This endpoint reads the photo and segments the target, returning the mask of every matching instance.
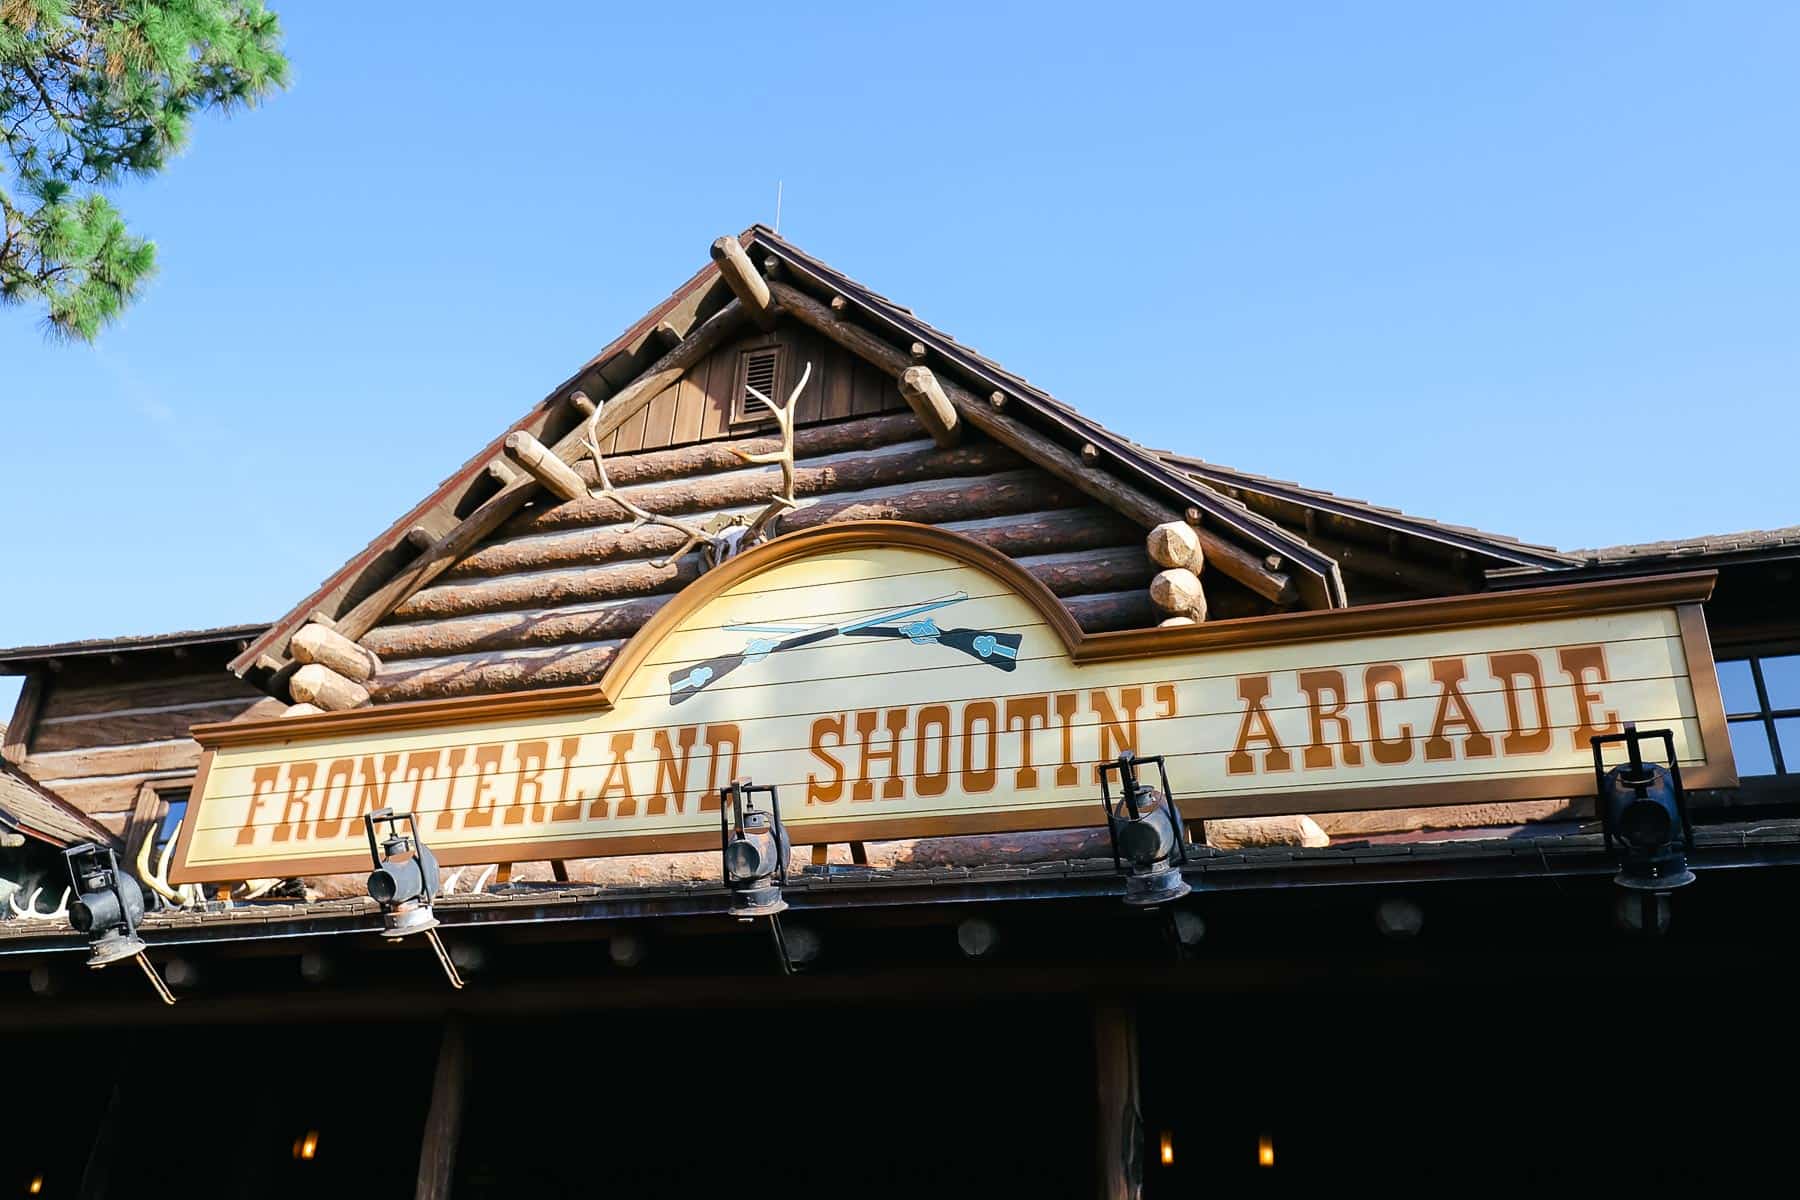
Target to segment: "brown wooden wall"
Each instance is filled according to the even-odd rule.
[[[201,750],[187,734],[192,724],[236,718],[260,701],[279,707],[225,669],[233,645],[195,647],[179,658],[165,651],[120,655],[116,664],[102,654],[66,659],[58,670],[39,668],[28,686],[8,734],[22,752],[17,765],[34,779],[123,838],[145,782],[178,789],[196,770]]]
[[[769,426],[763,418],[732,423],[733,401],[740,379],[740,361],[745,352],[766,347],[779,347],[781,370],[772,399],[784,403],[808,362],[814,368],[797,406],[797,424],[807,425],[844,418],[907,410],[894,379],[834,343],[827,342],[808,329],[787,322],[771,334],[753,333],[723,346],[691,368],[678,383],[664,390],[615,432],[607,452],[625,454],[744,434]]]

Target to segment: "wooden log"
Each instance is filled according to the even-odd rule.
[[[1145,628],[1154,625],[1158,616],[1144,589],[1134,589],[1129,591],[1073,596],[1064,599],[1063,603],[1083,630],[1091,633],[1125,629]]]
[[[940,447],[955,447],[962,439],[962,427],[955,408],[948,399],[933,372],[928,367],[914,366],[906,369],[900,376],[899,385],[900,392],[918,419]]]
[[[774,327],[776,311],[769,284],[756,270],[736,238],[730,235],[716,239],[711,246],[711,256],[732,293],[756,322],[766,330]]]
[[[315,663],[302,666],[289,680],[289,690],[298,702],[315,704],[328,711],[340,711],[361,707],[369,703],[371,693],[361,685],[320,664]]]
[[[1163,523],[1151,529],[1146,539],[1148,551],[1152,559],[1163,567],[1188,569],[1199,575],[1204,554],[1194,529],[1183,520]]]
[[[421,524],[410,527],[405,536],[405,540],[415,550],[422,553],[430,549],[436,539],[425,525]]]
[[[1285,815],[1269,817],[1214,819],[1203,822],[1205,843],[1214,849],[1233,850],[1281,846],[1324,847],[1330,845],[1331,839],[1312,818],[1302,815]]]
[[[188,767],[161,773],[145,773],[91,778],[79,782],[59,781],[52,788],[59,797],[110,829],[116,825],[121,829],[136,808],[143,785],[147,782],[169,781],[176,784],[193,776],[193,767]]]
[[[1079,507],[943,523],[943,527],[1014,558],[1060,550],[1071,551],[1128,543],[1137,533],[1136,526],[1112,510],[1097,506]]]
[[[628,560],[592,568],[573,568],[441,584],[422,590],[395,608],[393,619],[398,622],[533,608],[555,608],[583,602],[630,599],[676,591],[701,575],[700,555],[692,553],[661,568],[646,560]]]
[[[1097,1137],[1101,1200],[1140,1200],[1144,1158],[1144,1130],[1139,1097],[1139,1064],[1135,1016],[1127,1006],[1103,1002],[1094,1009],[1093,1026],[1098,1122]]]
[[[1478,569],[1467,575],[1461,573],[1447,563],[1403,558],[1376,547],[1331,537],[1315,532],[1307,532],[1306,539],[1313,547],[1335,559],[1343,572],[1431,595],[1457,595],[1480,589],[1482,576]]]
[[[1147,556],[1135,544],[1069,553],[1058,553],[1020,558],[1016,563],[1029,571],[1055,594],[1062,597],[1084,594],[1114,592],[1141,585],[1154,568]]]
[[[1149,583],[1150,600],[1164,613],[1192,618],[1197,621],[1203,621],[1208,613],[1205,593],[1199,577],[1186,568],[1168,568],[1156,573]]]
[[[143,774],[187,769],[198,765],[200,753],[197,743],[185,738],[179,740],[138,745],[102,747],[56,753],[33,753],[21,765],[23,770],[34,779],[53,787],[55,782],[61,779]]]
[[[280,715],[281,718],[286,718],[316,715],[325,711],[317,705],[310,703],[296,703],[286,707]]]
[[[455,1164],[469,1071],[469,1055],[465,1030],[461,1018],[453,1016],[446,1021],[441,1039],[428,1110],[421,1140],[415,1200],[450,1200],[455,1172]]]
[[[825,497],[781,517],[780,530],[789,532],[835,522],[868,519],[893,519],[938,524],[1072,507],[1080,502],[1078,492],[1036,470],[1006,472],[981,478],[937,481],[882,495],[854,495]]]
[[[506,436],[503,447],[507,457],[535,479],[560,500],[567,501],[587,496],[588,490],[580,475],[533,436],[524,430],[516,430]]]
[[[578,389],[570,393],[569,402],[579,415],[584,419],[592,415],[597,406],[593,400],[583,391]]]
[[[497,459],[489,462],[484,469],[486,473],[502,490],[519,483],[523,477],[503,460]]]
[[[1158,622],[1159,627],[1177,627],[1193,625],[1197,623],[1193,617],[1187,616],[1170,616]]]
[[[321,665],[354,683],[362,683],[374,675],[381,666],[379,656],[346,637],[317,623],[310,623],[294,635],[289,647],[293,656],[299,663]]]
[[[437,660],[416,668],[390,664],[371,684],[375,699],[381,703],[502,693],[598,682],[624,642],[620,641],[559,647],[548,653],[510,651],[458,657],[450,660]]]
[[[519,510],[536,492],[536,483],[513,486],[488,499],[442,537],[430,551],[409,564],[338,618],[340,633],[357,640],[405,599],[428,583]],[[594,431],[604,439],[665,388],[678,381],[688,369],[739,330],[747,318],[743,306],[735,300],[693,329],[683,341],[611,398]],[[579,425],[552,448],[566,463],[582,455],[584,426]]]
[[[467,616],[440,621],[426,621],[378,627],[365,636],[365,642],[376,647],[390,661],[412,658],[558,645],[630,637],[671,598],[667,595],[656,595],[595,608],[566,611],[538,609]]]
[[[163,709],[173,705],[243,699],[253,701],[262,697],[259,691],[223,670],[190,675],[148,679],[119,684],[107,683],[75,687],[58,685],[51,688],[44,698],[38,720],[40,726],[69,717],[119,713],[125,710]]]
[[[1077,453],[1069,451],[980,400],[958,384],[939,375],[939,383],[961,416],[976,428],[1012,447],[1025,457],[1147,528],[1182,518],[1174,510],[1139,493],[1109,473],[1084,464]],[[773,298],[792,316],[897,378],[912,364],[905,354],[869,331],[851,323],[807,295],[784,283],[771,284]],[[1268,571],[1258,556],[1203,528],[1195,530],[1213,566],[1273,602],[1293,600],[1297,590],[1288,576]]]
[[[919,449],[876,454],[819,465],[797,464],[794,473],[795,495],[802,498],[908,485],[929,479],[986,475],[1023,466],[1017,455],[994,443],[985,441],[947,450],[921,444]],[[625,497],[648,511],[664,515],[710,512],[733,507],[759,507],[781,488],[782,474],[778,466],[680,478],[624,489]],[[629,522],[633,517],[612,497],[585,495],[579,499],[524,516],[508,525],[507,534],[537,534],[557,530]]]

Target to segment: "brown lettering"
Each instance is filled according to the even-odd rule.
[[[244,824],[237,833],[235,841],[237,845],[251,844],[255,838],[255,820],[260,808],[270,794],[276,790],[280,773],[278,764],[256,768],[252,776],[252,791]]]
[[[310,792],[316,776],[318,763],[313,762],[296,762],[288,765],[289,787],[281,821],[274,829],[272,836],[274,841],[285,841],[296,836],[301,840],[306,840]],[[293,814],[297,807],[300,814],[299,821],[295,822]]]
[[[1609,677],[1603,645],[1561,647],[1558,652],[1559,663],[1574,685],[1577,724],[1572,733],[1572,745],[1579,752],[1590,753],[1591,737],[1619,732],[1621,728],[1617,711],[1606,711],[1602,719],[1595,720],[1595,709],[1602,701],[1602,696],[1589,683],[1587,676],[1592,671],[1596,683],[1609,682]]]
[[[464,822],[464,828],[486,827],[493,825],[495,801],[491,793],[493,776],[499,773],[505,752],[505,744],[488,744],[476,747],[472,757],[476,772],[473,795],[470,808]]]
[[[1020,725],[1020,765],[1015,774],[1015,787],[1019,789],[1036,789],[1038,773],[1034,765],[1033,750],[1034,719],[1036,729],[1047,728],[1050,698],[1046,695],[1008,698],[1005,708],[1006,731],[1012,732],[1016,724]]]
[[[709,751],[708,782],[706,793],[701,797],[700,812],[712,811],[717,812],[720,808],[720,789],[736,779],[737,775],[741,734],[737,723],[720,723],[706,726],[705,739]],[[730,745],[730,755],[724,784],[719,783],[718,772],[721,747]]]
[[[424,785],[437,777],[443,754],[441,750],[412,752],[407,757],[402,775],[403,783],[410,784],[413,797],[412,809],[415,814],[420,814],[425,802]]]
[[[366,755],[361,761],[361,790],[356,811],[350,815],[353,829],[362,823],[366,813],[388,807],[388,793],[392,778],[399,766],[400,758],[399,754],[390,754],[382,757],[378,776],[375,757]]]
[[[1377,663],[1366,667],[1363,683],[1369,720],[1371,752],[1376,762],[1385,765],[1403,764],[1411,760],[1413,753],[1412,726],[1401,724],[1394,739],[1384,738],[1380,710],[1381,698],[1377,689],[1384,685],[1392,687],[1394,700],[1405,700],[1404,674],[1400,666],[1394,663]]]
[[[1307,694],[1310,726],[1310,739],[1302,754],[1303,766],[1309,769],[1334,767],[1336,761],[1333,746],[1341,746],[1344,764],[1348,766],[1359,766],[1362,762],[1362,751],[1354,738],[1346,712],[1348,704],[1343,673],[1335,668],[1298,672],[1298,686]],[[1328,722],[1335,727],[1336,737],[1328,742],[1323,729]],[[1322,703],[1321,694],[1327,692],[1331,694],[1331,704]]]
[[[344,758],[332,761],[328,767],[320,798],[320,817],[314,827],[313,834],[315,838],[338,837],[349,802],[349,792],[354,771],[354,759]],[[334,782],[338,788],[337,816],[331,816],[332,807],[331,800]]]
[[[1077,693],[1057,693],[1054,697],[1054,707],[1059,720],[1061,735],[1061,758],[1055,774],[1055,787],[1075,786],[1079,781],[1079,771],[1074,761],[1072,742],[1073,721],[1078,711],[1079,699]]]
[[[562,739],[559,749],[560,765],[560,783],[557,803],[550,808],[550,821],[574,820],[579,818],[581,802],[584,798],[578,790],[576,797],[571,800],[568,795],[573,762],[578,753],[581,739],[577,736]]]
[[[1142,689],[1137,687],[1120,688],[1120,708],[1125,710],[1126,715],[1123,723],[1106,690],[1090,691],[1090,704],[1100,720],[1099,762],[1095,764],[1094,778],[1097,783],[1100,778],[1100,764],[1114,759],[1119,751],[1130,750],[1135,754],[1137,750],[1137,712],[1142,703]]]
[[[635,743],[635,732],[622,732],[611,735],[608,745],[612,758],[600,791],[590,805],[588,815],[590,819],[605,819],[609,817],[636,816],[636,801],[631,786],[627,757]],[[608,797],[615,791],[620,792],[620,802],[609,812]]]
[[[530,814],[533,822],[542,822],[544,818],[543,787],[542,776],[548,764],[549,748],[547,741],[521,741],[517,746],[518,769],[514,797],[504,812],[503,823],[509,825],[524,824],[527,813],[525,795],[528,787],[532,793]]]
[[[653,748],[658,755],[654,791],[646,806],[646,815],[661,815],[668,811],[678,815],[684,812],[691,753],[699,731],[695,726],[678,727],[675,742],[672,746],[667,730],[658,730],[655,734]],[[675,752],[676,745],[681,750],[678,761]]]
[[[440,830],[451,829],[454,823],[454,803],[456,787],[461,768],[467,756],[467,750],[463,747],[455,747],[448,751],[447,771],[448,775],[444,807],[440,814],[434,827]]]
[[[1467,667],[1462,658],[1442,658],[1431,660],[1431,674],[1441,689],[1431,732],[1424,744],[1424,758],[1428,761],[1444,761],[1456,757],[1448,732],[1454,727],[1463,729],[1463,758],[1489,757],[1493,754],[1493,740],[1481,730],[1460,686],[1466,675]]]
[[[997,776],[996,762],[999,713],[997,705],[991,700],[969,702],[963,709],[960,784],[965,793],[986,793],[994,788]],[[978,770],[975,765],[975,749],[978,736],[975,730],[978,723],[985,726],[984,766]]]
[[[926,706],[919,710],[915,750],[914,788],[918,795],[925,797],[940,796],[947,792],[950,772],[950,759],[949,734],[951,717],[948,707],[942,704]],[[935,744],[937,748],[937,769],[933,771],[927,769],[927,759],[930,747]]]
[[[817,774],[808,774],[806,804],[838,802],[843,793],[844,772],[842,763],[826,749],[825,738],[829,736],[835,739],[836,748],[842,748],[845,729],[845,718],[841,715],[815,718],[810,730],[809,747],[814,757],[831,771],[828,782],[822,782]]]
[[[1509,728],[1502,740],[1502,752],[1508,755],[1542,753],[1550,748],[1552,737],[1541,664],[1537,654],[1527,651],[1490,654],[1488,660],[1490,671],[1503,683]],[[1535,707],[1536,728],[1527,731],[1522,724],[1519,690],[1514,686],[1520,678],[1527,679]]]
[[[859,775],[852,785],[851,798],[854,803],[874,800],[874,789],[870,774],[871,763],[877,760],[885,761],[889,775],[882,787],[882,799],[894,799],[904,794],[905,782],[900,773],[899,760],[903,735],[908,722],[908,710],[904,708],[885,709],[885,727],[890,743],[888,750],[871,749],[874,734],[882,720],[881,710],[864,710],[857,712],[855,725],[860,739],[860,758]]]
[[[1253,742],[1266,745],[1261,769],[1266,772],[1281,772],[1291,769],[1291,756],[1281,743],[1265,707],[1271,688],[1268,675],[1239,676],[1237,683],[1238,694],[1246,706],[1234,749],[1227,759],[1227,773],[1233,775],[1250,773],[1258,769],[1250,747]]]

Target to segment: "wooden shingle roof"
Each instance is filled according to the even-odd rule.
[[[0,823],[60,848],[88,840],[103,845],[113,842],[113,837],[106,829],[5,762],[0,760]]]

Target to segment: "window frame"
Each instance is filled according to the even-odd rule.
[[[730,428],[737,429],[776,426],[776,417],[761,405],[749,400],[746,391],[749,365],[753,356],[767,352],[774,354],[773,389],[769,398],[779,405],[786,400],[782,392],[789,357],[786,346],[779,337],[770,336],[739,346],[734,373],[734,382],[728,417]]]
[[[1772,706],[1762,667],[1764,658],[1800,657],[1792,647],[1744,649],[1716,660],[1719,666],[1732,662],[1745,662],[1749,668],[1758,706],[1756,711],[1742,710],[1726,712],[1726,727],[1749,724],[1753,721],[1760,725],[1769,747],[1771,761],[1775,769],[1773,773],[1741,776],[1740,783],[1756,781],[1759,786],[1770,786],[1766,781],[1777,781],[1787,784],[1800,783],[1800,762],[1790,766],[1786,763],[1776,725],[1779,720],[1800,719],[1800,707],[1776,709]]]

